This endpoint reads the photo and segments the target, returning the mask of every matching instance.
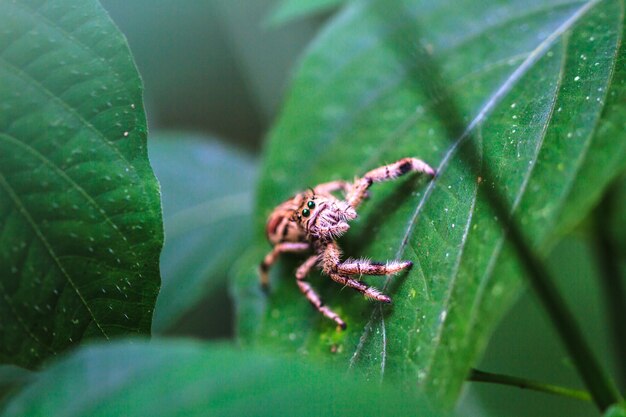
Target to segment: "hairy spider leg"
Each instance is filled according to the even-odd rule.
[[[356,179],[348,194],[346,199],[349,205],[354,208],[358,207],[367,194],[368,189],[374,182],[381,182],[397,178],[405,174],[413,171],[423,173],[431,176],[435,176],[435,170],[421,160],[416,158],[404,158],[394,163],[377,168],[368,172],[361,178]]]
[[[322,302],[319,296],[311,286],[305,279],[312,267],[316,264],[319,259],[319,255],[312,255],[297,269],[296,274],[297,284],[300,290],[315,308],[326,317],[334,321],[340,327],[345,330],[347,326],[345,322],[334,312]]]
[[[368,298],[387,303],[391,303],[391,298],[383,294],[375,288],[367,285],[361,281],[339,274],[331,272],[329,275],[333,280],[343,285],[354,289],[364,294]]]
[[[273,249],[265,256],[259,267],[260,282],[262,287],[266,290],[269,286],[269,278],[268,273],[271,266],[277,259],[281,253],[290,252],[302,252],[310,249],[310,244],[305,242],[283,242],[275,245]]]
[[[336,242],[330,242],[324,247],[323,258],[323,271],[328,274],[333,272],[345,275],[387,275],[394,274],[409,268],[414,264],[410,261],[392,261],[385,263],[361,259],[351,259],[341,262],[341,251]]]
[[[319,194],[328,194],[332,192],[340,190],[347,194],[349,192],[351,185],[348,181],[338,180],[337,181],[333,181],[317,185],[314,189],[314,193]]]
[[[414,264],[410,261],[390,261],[385,263],[373,261],[365,259],[349,259],[336,265],[336,271],[342,274],[353,275],[389,275],[397,273],[405,269],[409,269]]]

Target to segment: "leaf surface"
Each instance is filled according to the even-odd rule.
[[[440,172],[433,182],[413,177],[371,187],[371,196],[341,243],[347,257],[412,260],[415,266],[409,273],[394,277],[364,279],[393,297],[392,307],[368,303],[348,289],[343,290],[326,278],[310,277],[326,303],[348,322],[348,331],[338,333],[332,324],[310,308],[293,281],[295,261],[283,260],[272,272],[272,292],[266,299],[258,289],[255,267],[269,247],[259,232],[256,248],[242,265],[235,288],[238,299],[240,335],[244,341],[330,358],[336,364],[376,379],[403,378],[409,384],[416,382],[444,404],[454,404],[469,368],[475,363],[493,327],[521,289],[520,273],[499,223],[479,190],[499,189],[536,249],[545,255],[559,237],[580,221],[597,201],[604,187],[624,165],[625,139],[626,66],[623,45],[624,2],[620,1],[562,2],[542,1],[486,1],[478,9],[471,1],[404,1],[405,21],[386,19],[384,4],[365,1],[352,4],[331,22],[311,45],[297,73],[283,113],[273,129],[261,174],[256,224],[260,232],[271,209],[298,190],[333,179],[348,179],[405,156],[419,156]],[[434,110],[442,98],[432,94],[423,75],[416,72],[416,54],[397,52],[418,43],[438,61],[452,97],[463,113],[466,132],[459,138],[447,138],[446,122]],[[496,182],[488,184],[469,171],[459,156],[470,138],[480,151],[483,165],[489,163]]]
[[[160,341],[149,344],[139,343],[117,343],[83,349],[43,372],[37,380],[9,403],[1,416],[62,416],[66,417],[129,416],[310,416],[333,415],[349,416],[414,415],[419,409],[419,416],[435,416],[417,396],[405,397],[391,387],[381,388],[373,384],[348,378],[343,374],[318,366],[312,366],[295,358],[276,358],[264,353],[244,351],[230,345],[212,345],[183,341],[169,342]]]
[[[159,283],[158,257],[162,244],[162,227],[158,185],[148,162],[146,144],[146,122],[142,100],[142,86],[126,42],[97,1],[45,0],[0,1],[0,174],[0,337],[0,361],[31,367],[86,338],[110,338],[122,334],[148,334]]]

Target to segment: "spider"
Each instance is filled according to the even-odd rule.
[[[434,176],[436,171],[420,159],[413,158],[403,158],[396,162],[370,171],[352,183],[340,180],[321,184],[304,192],[298,194],[277,206],[268,218],[266,229],[267,238],[274,248],[265,256],[259,267],[261,285],[265,290],[269,287],[268,271],[281,253],[290,252],[300,253],[313,252],[297,269],[295,275],[299,289],[314,307],[323,315],[333,321],[342,329],[346,329],[347,325],[338,315],[325,305],[306,279],[309,272],[316,265],[334,281],[363,293],[367,298],[386,303],[391,303],[391,298],[356,278],[362,275],[387,275],[397,273],[412,266],[411,261],[392,261],[384,263],[371,261],[366,259],[349,259],[341,261],[341,251],[335,240],[349,229],[348,221],[355,219],[357,215],[356,210],[363,200],[369,196],[368,189],[374,183],[393,179],[413,171]],[[332,193],[343,191],[345,200],[337,199]]]

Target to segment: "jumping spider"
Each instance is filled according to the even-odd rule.
[[[354,278],[363,275],[385,275],[397,273],[412,266],[412,262],[408,261],[375,262],[364,259],[348,259],[341,262],[341,251],[335,240],[349,229],[348,221],[357,218],[356,209],[368,194],[368,189],[373,183],[394,179],[409,172],[414,171],[434,176],[436,171],[421,160],[414,158],[403,158],[397,162],[374,169],[352,183],[341,181],[335,181],[318,185],[310,190],[298,194],[276,207],[269,217],[266,228],[266,233],[269,241],[274,247],[265,257],[260,266],[260,279],[263,287],[267,288],[269,284],[268,275],[269,268],[276,260],[279,254],[285,252],[314,252],[296,271],[297,284],[300,290],[317,310],[336,323],[342,329],[346,329],[346,323],[328,307],[324,305],[319,296],[305,279],[313,266],[318,265],[325,274],[335,281],[345,286],[355,289],[371,299],[387,303],[391,302],[390,297]],[[339,191],[343,192],[346,200],[340,200],[330,193]]]

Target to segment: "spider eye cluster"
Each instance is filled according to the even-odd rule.
[[[315,202],[311,201],[308,201],[307,206],[308,208],[303,209],[302,212],[302,216],[307,217],[310,215],[310,210],[308,209],[312,209],[316,207]]]

